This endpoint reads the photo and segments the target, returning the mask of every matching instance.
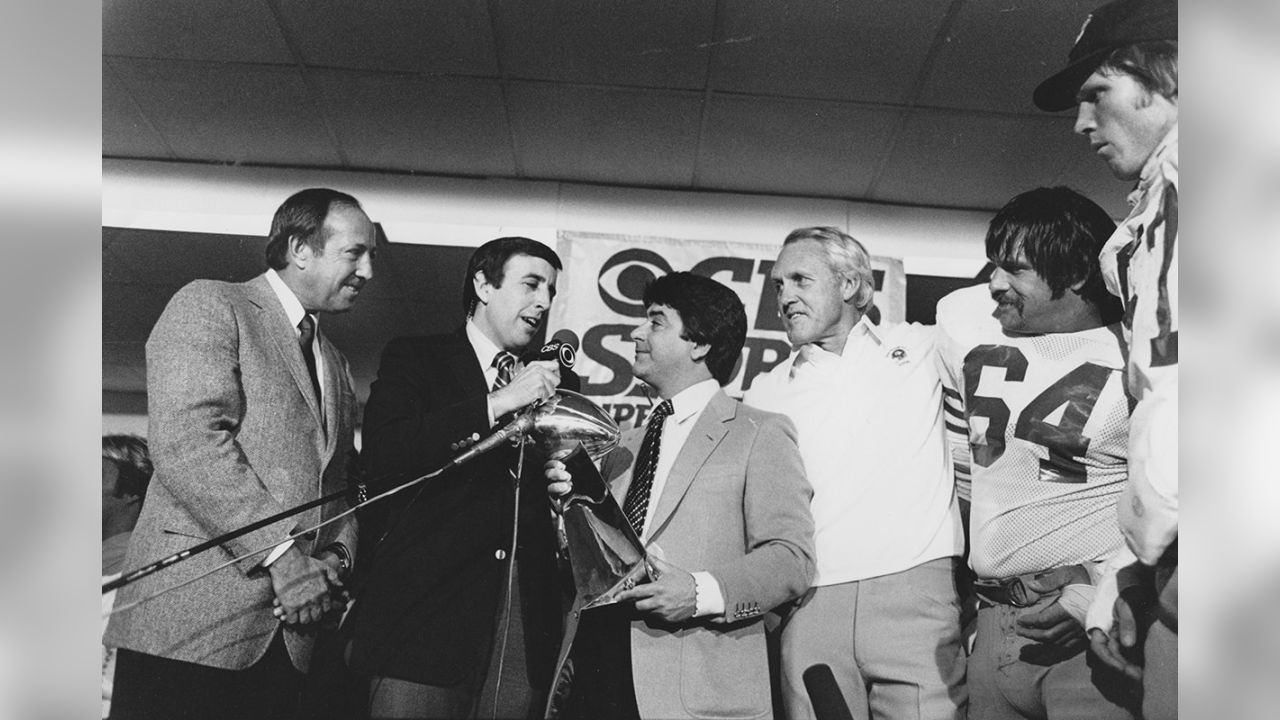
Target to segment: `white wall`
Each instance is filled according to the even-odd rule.
[[[557,229],[776,244],[794,227],[834,224],[864,242],[872,253],[903,258],[908,274],[972,276],[983,266],[983,237],[990,214],[980,212],[902,207],[835,200],[631,189],[540,181],[482,180],[289,169],[247,168],[139,161],[104,160],[102,176],[102,223],[109,226],[249,235],[260,235],[281,200],[303,187],[326,186],[354,194],[394,242],[474,247],[496,236],[522,234],[554,245]]]
[[[148,434],[148,419],[146,415],[113,414],[103,412],[101,435],[122,434],[131,434],[146,438]]]

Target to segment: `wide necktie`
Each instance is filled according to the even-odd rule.
[[[624,501],[624,513],[638,536],[642,538],[645,518],[647,514],[652,487],[659,455],[659,447],[665,418],[673,412],[671,400],[665,400],[654,409],[650,420],[639,453],[632,479]]]
[[[507,385],[512,378],[516,360],[516,356],[510,352],[500,351],[494,358],[491,365],[496,368],[498,372],[493,385],[492,390],[497,390]]]
[[[298,324],[300,334],[298,339],[305,362],[307,367],[317,400],[323,407],[320,385],[318,377],[316,359],[314,354],[313,343],[315,335],[315,322],[310,314],[306,314]]]

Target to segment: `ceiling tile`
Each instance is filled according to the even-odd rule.
[[[330,119],[351,166],[415,171],[444,174],[513,176],[514,164],[501,89],[497,80],[371,74],[341,71],[311,71],[311,76],[324,100],[324,112]]]
[[[1062,164],[1049,158],[1069,158],[1080,151],[1075,145],[1070,122],[1055,116],[1006,116],[943,111],[916,110],[912,112],[899,137],[892,157],[874,192],[873,200],[952,207],[997,209],[1019,192],[1054,182],[1056,172],[1045,173],[1045,168]],[[1027,158],[1038,158],[1038,162],[1027,162]]]
[[[138,158],[160,158],[171,159],[172,155],[158,134],[147,122],[129,93],[115,77],[109,61],[104,60],[102,67],[102,156],[116,156]]]
[[[643,2],[543,2],[503,3],[497,15],[502,68],[507,77],[664,88],[701,89],[705,84],[708,46],[713,30],[714,0],[647,0]]]
[[[305,63],[318,66],[445,74],[497,76],[498,68],[487,3],[408,0],[379,0],[375,2],[326,2],[320,12],[314,0],[278,0],[285,29],[295,43]]]
[[[858,2],[785,3],[774,0],[725,0],[721,33],[713,54],[710,86],[716,90],[858,101],[872,103],[905,103],[913,87],[949,4],[938,0],[862,0]]]
[[[868,109],[840,103],[716,96],[709,101],[707,122],[699,158],[698,187],[708,189],[763,192],[824,197],[863,197],[900,117],[900,111]]]
[[[290,63],[293,59],[270,9],[264,0],[201,0],[197,2],[174,2],[170,0],[105,0],[102,11],[102,50],[104,54],[141,58],[199,60],[225,62]]]
[[[339,158],[308,89],[296,68],[205,64],[140,60],[117,60],[113,62],[122,81],[180,159],[242,163],[271,163],[291,165],[339,165]]]
[[[1065,64],[1067,53],[1084,19],[1103,0],[1059,0],[1021,4],[1016,0],[968,0],[963,5],[939,54],[924,88],[919,102],[924,105],[1032,113],[1039,113],[1030,99],[1035,86]]]
[[[520,167],[525,177],[646,186],[689,186],[692,180],[701,95],[693,93],[586,88],[540,83],[511,83],[507,90]]]

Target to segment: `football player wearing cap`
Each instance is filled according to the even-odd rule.
[[[1078,107],[1075,131],[1085,137],[1118,179],[1138,183],[1128,198],[1132,210],[1103,249],[1100,261],[1109,290],[1121,298],[1125,308],[1124,330],[1129,349],[1126,378],[1135,405],[1130,423],[1129,452],[1130,481],[1118,505],[1119,522],[1129,548],[1139,561],[1121,571],[1120,591],[1109,583],[1100,587],[1088,619],[1093,646],[1104,660],[1143,680],[1146,718],[1176,717],[1178,474],[1177,466],[1178,346],[1178,85],[1177,4],[1171,0],[1116,0],[1097,9],[1086,21],[1068,56],[1068,65],[1035,88],[1034,103],[1046,112]],[[1144,586],[1159,600],[1153,604],[1141,601]]]
[[[987,255],[995,267],[987,285],[957,290],[937,305],[938,352],[959,494],[969,505],[969,563],[976,575],[977,629],[968,667],[969,716],[986,720],[1033,718],[1129,718],[1135,689],[1120,671],[1090,660],[1084,622],[1099,577],[1125,545],[1116,522],[1116,501],[1125,483],[1129,407],[1122,379],[1124,366],[1118,301],[1106,291],[1097,259],[1116,225],[1102,208],[1069,188],[1055,187],[1030,190],[1012,199],[992,218],[986,238]]]

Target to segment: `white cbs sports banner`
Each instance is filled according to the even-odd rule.
[[[686,270],[715,279],[736,292],[745,306],[748,324],[747,340],[732,380],[724,388],[729,395],[739,399],[755,377],[786,359],[792,350],[786,338],[776,304],[776,293],[769,276],[781,245],[686,240],[661,237],[560,231],[557,236],[557,251],[565,265],[548,325],[553,330],[566,328],[578,334],[582,342],[575,369],[582,379],[582,392],[603,407],[624,428],[642,423],[656,400],[650,400],[650,389],[632,376],[630,369],[635,350],[629,334],[644,319],[643,290],[655,278],[671,272]],[[905,317],[906,277],[901,259],[872,256],[876,287],[875,305],[884,321],[901,322]]]

